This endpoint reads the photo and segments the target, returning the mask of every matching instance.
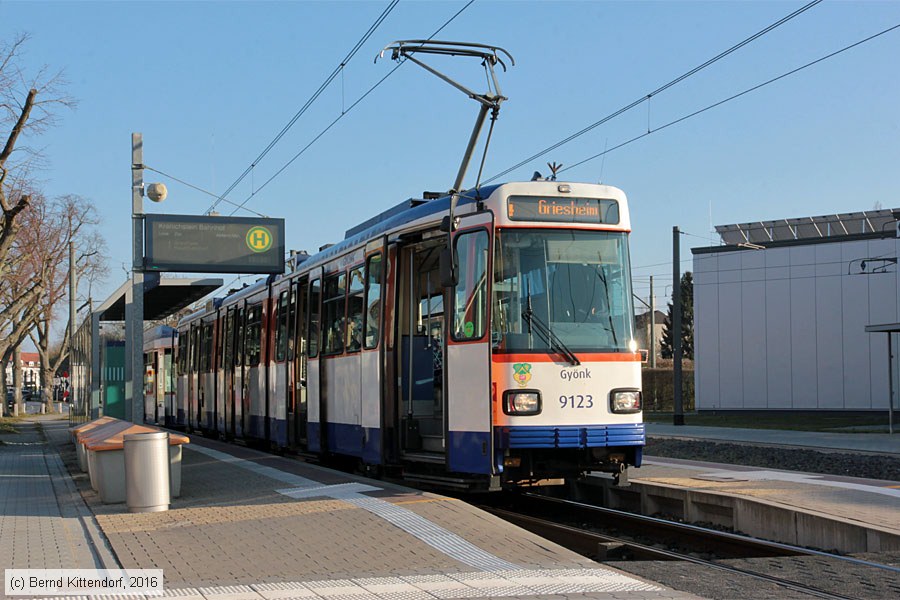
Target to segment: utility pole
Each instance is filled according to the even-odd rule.
[[[682,390],[682,359],[683,355],[682,340],[682,308],[680,262],[680,231],[678,226],[673,226],[673,316],[672,335],[674,360],[673,375],[674,410],[673,425],[684,425],[684,420]]]
[[[75,350],[76,318],[77,314],[76,305],[76,300],[77,280],[74,242],[72,238],[71,225],[69,231],[69,266],[70,268],[69,277],[69,368],[70,382],[74,382],[74,364]],[[76,394],[74,385],[70,385],[69,409],[71,418],[73,409],[77,406],[76,401]],[[83,402],[86,398],[78,398]],[[85,415],[88,412],[85,406]]]
[[[143,266],[143,202],[144,186],[143,182],[142,133],[132,133],[132,235],[133,249],[132,284],[130,292],[126,294],[126,327],[125,398],[126,419],[139,424],[143,419],[143,335],[144,313],[143,283],[144,279]]]
[[[655,301],[654,292],[653,277],[651,274],[650,279],[650,290],[649,288],[650,299],[650,368],[656,368],[656,347],[655,324]]]

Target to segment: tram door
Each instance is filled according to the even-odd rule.
[[[227,311],[224,324],[223,357],[222,363],[223,375],[223,412],[224,424],[222,432],[226,439],[234,438],[234,403],[235,381],[235,309],[231,306]]]
[[[288,376],[289,394],[288,399],[289,415],[288,431],[290,446],[306,450],[307,444],[308,401],[307,390],[307,345],[308,330],[306,309],[308,302],[308,283],[304,281],[295,283],[291,287],[289,309],[290,314],[289,327],[291,334],[288,349]]]
[[[232,409],[231,432],[232,437],[242,437],[245,431],[243,424],[243,399],[245,395],[244,356],[244,340],[246,327],[245,322],[245,308],[242,304],[235,312],[235,343],[233,373],[233,396],[231,402]]]
[[[491,212],[463,216],[452,240],[456,266],[457,283],[448,295],[447,326],[447,341],[444,370],[448,379],[447,394],[449,408],[447,412],[448,448],[447,464],[450,470],[471,473],[493,474],[493,463],[491,384],[490,329],[488,322],[490,300]]]
[[[200,424],[199,417],[199,393],[200,379],[199,368],[200,346],[200,322],[190,325],[190,374],[188,380],[188,386],[189,392],[188,397],[187,426],[189,431],[198,429]]]
[[[443,462],[443,456],[446,450],[446,415],[443,395],[444,315],[444,289],[440,286],[439,256],[446,243],[446,236],[441,236],[402,249],[398,276],[400,280],[398,322],[400,358],[397,362],[400,382],[399,414],[402,452],[431,455]]]

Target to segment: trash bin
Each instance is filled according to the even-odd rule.
[[[125,434],[123,439],[125,466],[125,480],[126,504],[130,513],[147,512],[158,512],[168,510],[170,502],[169,445],[169,434],[165,432]]]

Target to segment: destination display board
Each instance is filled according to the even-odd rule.
[[[249,273],[253,274],[282,273],[285,267],[284,219],[207,216],[146,214],[145,219],[145,254],[144,263],[146,271],[208,273]]]
[[[618,224],[620,219],[618,201],[610,199],[578,198],[567,198],[557,197],[549,198],[533,196],[510,196],[507,202],[507,215],[509,219],[519,221],[538,221],[574,223],[609,224]]]

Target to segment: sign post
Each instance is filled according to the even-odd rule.
[[[132,133],[132,244],[133,248],[132,282],[130,293],[126,293],[125,336],[126,342],[125,379],[125,418],[137,424],[143,420],[143,399],[141,395],[143,375],[143,325],[144,309],[143,286],[143,202],[144,186],[143,182],[142,133]]]

